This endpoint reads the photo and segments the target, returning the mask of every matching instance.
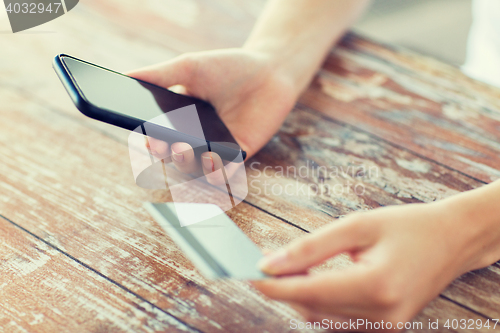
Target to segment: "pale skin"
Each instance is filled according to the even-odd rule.
[[[263,271],[277,277],[253,282],[254,286],[269,297],[288,302],[309,321],[357,319],[398,322],[410,320],[457,277],[469,271],[485,267],[500,259],[500,209],[497,204],[500,193],[500,181],[434,203],[405,205],[352,214],[293,242],[281,250],[266,255],[260,266]],[[175,86],[183,92],[206,100],[212,103],[240,146],[251,156],[264,146],[278,130],[303,90],[307,87],[329,50],[361,13],[369,2],[362,0],[270,0],[246,43],[240,48],[228,49],[186,54],[164,63],[132,72],[132,76],[169,88]],[[151,152],[161,158],[171,155],[173,163],[181,172],[192,173],[202,169],[210,183],[217,183],[217,179],[210,179],[210,172],[223,163],[215,156],[202,155],[201,162],[197,160],[187,144],[178,142],[171,146],[161,141],[151,139],[149,144]],[[308,273],[308,269],[342,253],[349,254],[355,264],[343,270]]]

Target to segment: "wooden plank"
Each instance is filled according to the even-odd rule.
[[[6,111],[0,111],[5,122],[19,124],[15,131],[5,131],[0,134],[0,154],[6,158],[1,167],[0,187],[11,193],[0,200],[0,211],[10,218],[118,283],[180,319],[204,331],[253,331],[264,328],[280,332],[296,314],[285,306],[275,302],[270,302],[251,291],[245,283],[233,281],[210,282],[202,278],[180,252],[141,208],[141,203],[148,198],[170,200],[166,191],[145,191],[136,187],[129,171],[127,152],[125,147],[66,118],[26,101],[19,94],[9,93],[1,98]],[[275,249],[304,233],[300,230],[278,220],[249,205],[242,204],[228,213],[260,248]],[[341,268],[348,263],[341,257],[323,268]],[[198,189],[189,195],[204,195],[202,190]]]
[[[317,118],[308,120],[308,124],[316,126],[324,124],[320,138],[334,137],[330,143],[320,142],[328,151],[336,149],[334,142],[347,142],[336,155],[329,157],[326,165],[339,167],[346,171],[353,161],[366,166],[372,166],[375,159],[377,167],[386,171],[380,179],[375,179],[362,180],[368,190],[363,197],[351,196],[347,200],[340,195],[329,197],[324,195],[311,197],[306,200],[301,196],[284,197],[279,195],[258,196],[251,192],[248,201],[274,214],[306,229],[311,230],[329,222],[331,217],[345,214],[355,209],[367,209],[383,205],[415,201],[429,201],[477,186],[463,177],[447,174],[446,169],[432,165],[431,175],[437,173],[437,184],[428,184],[418,171],[410,172],[396,162],[408,167],[412,162],[427,168],[427,161],[417,159],[405,152],[385,147],[374,151],[382,152],[372,157],[365,158],[354,151],[347,154],[341,152],[347,148],[363,147],[365,139],[361,133],[361,138],[356,139],[356,135],[350,140],[345,140],[348,131],[340,130],[341,126],[336,126],[336,130],[324,128],[332,125]],[[75,115],[80,121],[84,121],[91,126],[100,126],[96,123],[85,119],[77,113],[69,100],[61,91],[60,84],[52,73],[49,67],[39,77],[53,77],[49,85],[37,86],[23,88],[39,94],[44,100],[50,100],[53,107],[57,106],[60,111]],[[275,140],[269,145],[253,160],[261,163],[259,173],[267,166],[276,167],[275,156],[293,156],[294,144],[298,139],[286,134],[281,134],[277,137],[290,147],[274,148]],[[46,49],[55,49],[47,53],[46,60],[61,45],[73,46],[78,53],[99,48],[89,48],[88,37],[86,43],[71,42],[69,36],[49,44],[50,37],[45,39]],[[282,165],[300,167],[306,165],[309,160],[325,166],[325,161],[318,160],[317,155],[321,155],[323,150],[309,151],[306,156],[295,162],[283,159]],[[135,38],[130,48],[136,47],[148,50],[147,54],[157,54],[162,53],[147,43],[138,42],[139,38]],[[80,18],[81,23],[90,18],[101,23],[94,26],[97,30],[106,31],[110,28],[105,20],[98,20],[85,11],[86,18]],[[131,68],[138,65],[127,65],[133,61],[139,62],[133,52],[132,57],[120,58],[118,63],[120,68]],[[277,179],[273,177],[268,181],[270,189],[276,183],[280,183],[284,186],[297,184],[295,179]],[[355,177],[341,175],[325,185],[344,185]],[[104,125],[100,129],[123,138],[128,133]],[[250,169],[251,180],[258,180],[252,185],[263,186],[266,179],[253,177],[257,171]],[[286,132],[298,131],[294,126],[294,114],[286,123]],[[114,37],[119,49],[125,50],[130,41]],[[114,63],[116,56],[110,56],[105,54],[98,54],[103,60],[98,63]],[[318,179],[298,179],[300,185],[318,185]],[[104,36],[96,42],[103,44],[112,36]],[[26,38],[25,45],[29,47],[34,44],[32,39]],[[19,84],[30,81],[25,77],[20,79]],[[306,144],[303,148],[314,147],[313,144]],[[398,169],[396,174],[392,171],[394,167]],[[29,72],[18,70],[25,75]],[[28,68],[36,72],[36,68]],[[385,164],[379,161],[388,161]]]
[[[197,332],[145,301],[120,288],[108,280],[76,262],[45,243],[29,235],[4,219],[0,217],[0,299],[0,332],[61,332],[63,327],[65,332],[162,332]]]
[[[334,117],[355,125],[420,154],[446,164],[449,158],[453,160],[452,167],[487,182],[496,179],[500,174],[496,169],[499,148],[497,128],[499,124],[500,94],[499,90],[476,82],[468,78],[455,68],[434,60],[397,48],[389,48],[351,35],[329,58],[315,85],[305,93],[302,102]],[[166,41],[164,45],[181,52],[221,47],[236,46],[243,41],[262,6],[260,2],[249,8],[239,3],[232,6],[214,1],[208,5],[202,2],[192,2],[191,9],[184,8],[189,13],[183,18],[172,19],[162,11],[151,13],[146,6],[134,9],[140,13],[132,18],[142,23],[142,31],[137,34],[144,36],[154,36],[152,40]],[[115,8],[98,1],[88,3],[93,9],[105,15]],[[232,38],[222,32],[219,26],[204,21],[208,17],[213,23],[215,16],[221,27],[232,26]],[[129,33],[132,25],[124,25],[117,15],[116,24]],[[169,38],[156,38],[154,32],[159,32]],[[235,17],[240,24],[232,24]],[[123,15],[131,17],[126,10]],[[431,145],[434,149],[425,149]]]
[[[499,90],[478,83],[466,77],[455,68],[425,57],[399,49],[393,49],[350,35],[330,56],[312,87],[302,97],[302,102],[335,118],[352,124],[421,155],[451,166],[486,182],[496,179],[500,173],[496,168],[498,156],[498,113],[500,102]],[[173,17],[168,10],[152,11],[155,5],[150,1],[137,4],[130,2],[118,4],[89,0],[82,3],[66,17],[53,22],[48,26],[57,31],[69,31],[69,34],[5,35],[1,38],[16,40],[3,54],[6,60],[1,62],[0,71],[13,72],[11,58],[16,55],[27,59],[16,63],[23,67],[14,77],[8,76],[9,85],[18,83],[27,93],[34,94],[55,106],[74,114],[74,109],[67,98],[60,95],[61,87],[47,65],[53,55],[62,50],[121,71],[167,59],[181,52],[218,47],[236,46],[244,40],[255,17],[261,9],[261,1],[249,6],[242,2],[231,4],[221,1],[191,1],[180,10],[186,14]],[[233,19],[241,23],[225,34],[223,30]],[[79,39],[73,38],[76,27],[86,27],[78,32]],[[36,49],[37,57],[33,57],[33,49],[39,45],[44,47]],[[126,52],[138,48],[143,52]],[[114,41],[110,52],[109,40]],[[209,25],[206,20],[219,23]],[[87,21],[92,21],[94,25],[88,26]],[[118,54],[129,54],[120,58]]]
[[[67,107],[72,114],[74,110],[64,94],[59,82],[49,65],[55,55],[59,53],[67,53],[118,71],[125,71],[167,60],[181,53],[218,47],[231,47],[238,46],[243,42],[264,2],[260,1],[191,0],[186,2],[145,0],[140,2],[129,0],[104,2],[100,1],[86,0],[79,3],[77,7],[65,16],[44,25],[44,30],[52,33],[20,34],[5,34],[1,36],[3,48],[0,57],[1,82],[24,89],[27,94],[33,94],[50,103],[63,109]]]
[[[104,132],[125,140],[128,132],[95,122],[79,114],[67,95],[50,65],[54,56],[60,53],[70,54],[97,64],[122,72],[167,60],[183,52],[219,47],[237,46],[242,43],[264,1],[228,1],[220,0],[202,1],[166,1],[146,0],[139,2],[130,0],[106,2],[88,0],[82,1],[68,14],[44,25],[42,33],[4,34],[0,35],[2,50],[0,57],[0,85],[19,88],[26,96],[36,97],[60,112],[64,112]],[[178,15],[179,10],[187,15]]]
[[[331,221],[331,217],[337,217],[356,210],[366,210],[388,205],[417,202],[430,202],[483,185],[481,183],[459,173],[373,138],[363,132],[334,123],[305,107],[298,107],[287,119],[280,132],[266,147],[247,163],[250,190],[247,201],[307,230],[311,230]]]
[[[412,323],[412,327],[404,332],[469,332],[494,332],[499,330],[498,326],[495,330],[493,330],[494,322],[489,321],[490,328],[481,327],[486,324],[488,319],[466,310],[458,305],[448,302],[442,298],[436,298],[412,321],[415,323],[421,323],[421,327]],[[465,326],[459,320],[466,320]],[[471,327],[471,320],[475,322]],[[437,329],[433,325],[437,323]],[[457,323],[452,322],[456,319]],[[445,327],[446,324],[450,327]]]
[[[26,96],[39,99],[60,112],[77,119],[111,135],[126,139],[128,132],[106,125],[97,123],[80,114],[65,91],[51,66],[54,56],[61,53],[69,54],[118,71],[125,71],[166,60],[175,56],[179,52],[173,52],[163,45],[146,40],[138,36],[129,36],[103,16],[91,11],[83,1],[68,14],[58,19],[47,23],[43,28],[47,33],[0,34],[0,41],[2,48],[0,55],[0,86],[7,87],[15,87]]]
[[[301,196],[290,196],[286,197],[269,195],[273,200],[268,211],[293,223],[300,224],[309,223],[309,229],[328,222],[331,215],[335,216],[342,215],[355,209],[366,209],[389,204],[417,201],[429,201],[477,186],[464,178],[452,173],[451,179],[445,168],[436,166],[422,159],[414,159],[406,152],[392,148],[387,145],[375,151],[377,155],[367,158],[362,157],[355,150],[365,146],[362,132],[348,138],[349,130],[342,131],[338,124],[325,123],[316,118],[307,121],[315,126],[324,125],[320,137],[336,136],[325,145],[326,140],[316,140],[314,144],[319,144],[328,149],[338,149],[338,153],[328,157],[322,156],[323,150],[302,152],[296,150],[294,145],[305,137],[300,135],[291,136],[282,132],[251,163],[255,161],[261,163],[261,169],[249,170],[252,179],[267,166],[277,167],[273,154],[282,154],[282,166],[287,166],[301,168],[313,161],[321,166],[332,167],[345,172],[357,167],[352,163],[359,163],[363,166],[379,168],[381,176],[367,181],[361,180],[367,191],[363,197],[351,196],[347,200],[338,195],[334,197],[321,195],[305,202]],[[46,62],[55,51],[64,45],[78,53],[90,54],[96,49],[104,48],[106,44],[112,37],[118,51],[135,48],[149,51],[139,54],[133,52],[131,57],[117,57],[108,53],[99,53],[97,62],[107,65],[116,62],[116,69],[130,68],[155,54],[162,53],[156,44],[142,42],[138,36],[131,38],[105,20],[101,17],[108,7],[93,2],[84,6],[73,15],[79,20],[57,20],[61,24],[55,29],[66,30],[91,19],[95,24],[89,28],[98,31],[111,31],[118,36],[103,36],[96,41],[93,48],[89,42],[90,36],[98,32],[89,33],[81,38],[84,42],[71,40],[72,36],[61,35],[56,38],[51,35],[44,39],[43,51]],[[16,68],[18,74],[9,81],[9,86],[13,84],[19,87],[25,84],[23,91],[30,96],[34,94],[54,109],[67,113],[91,127],[95,127],[122,140],[126,140],[127,132],[87,119],[76,111],[57,79],[48,67],[41,73],[42,64],[39,57],[31,57],[26,63],[40,63],[26,69]],[[317,188],[321,179],[300,179],[290,181],[281,179],[283,186],[301,192],[304,186]],[[423,168],[433,167],[426,174],[440,173],[434,179],[435,185],[424,184],[426,175],[418,170],[408,177],[408,170],[413,162]],[[17,48],[11,51],[28,55],[33,53],[34,37],[27,36],[22,42],[16,40]],[[323,185],[343,187],[349,182],[359,182],[361,177],[345,177],[341,175],[330,181],[324,181]],[[260,178],[250,184],[263,192],[266,184],[270,190],[276,188],[276,179],[267,180]],[[276,140],[282,140],[290,147],[285,155],[274,149],[269,150]],[[27,77],[33,75],[44,78],[47,83],[42,86],[38,84],[31,86]],[[296,117],[292,114],[286,124],[286,131],[300,131],[293,128]],[[343,153],[346,147],[334,147],[339,140],[352,150],[347,154]],[[253,196],[248,199],[254,204],[261,205],[259,197]],[[177,28],[170,32],[173,37],[180,38]],[[302,211],[305,207],[310,217],[304,219]],[[138,21],[149,21],[141,15],[136,16]],[[289,156],[297,156],[302,161],[297,162]],[[339,199],[344,201],[343,205],[334,204]],[[123,12],[115,17],[121,17],[127,13]],[[14,58],[14,53],[5,55]],[[301,148],[311,147],[310,143]],[[365,155],[375,153],[367,151]],[[176,53],[170,52],[169,57]],[[130,29],[121,26],[120,29]],[[315,174],[309,170],[308,174]],[[380,163],[381,160],[389,163]],[[447,182],[453,183],[450,187]],[[149,35],[145,30],[144,35]],[[389,192],[380,194],[381,191]]]
[[[301,128],[296,128],[301,120],[293,113],[286,122],[284,129],[249,165],[255,162],[262,163],[248,171],[252,181],[251,189],[265,191],[264,185],[270,190],[270,195],[265,197],[265,201],[273,200],[265,210],[310,230],[328,222],[331,216],[342,215],[355,209],[367,209],[383,205],[417,201],[430,201],[477,186],[468,180],[453,173],[448,174],[446,169],[416,158],[407,152],[386,145],[370,151],[366,146],[366,139],[363,133],[350,134],[350,130],[343,129],[340,125],[322,121],[320,117],[308,116],[307,122],[311,126],[321,127],[318,138],[299,134],[291,135],[287,132],[299,132]],[[49,67],[42,72],[30,67],[39,77],[48,77],[47,84],[21,88],[21,82],[30,82],[25,77],[17,83],[15,77],[12,83],[30,97],[34,94],[50,107],[60,112],[66,113],[92,128],[96,128],[125,141],[129,132],[88,119],[77,112]],[[307,173],[312,175],[312,162],[323,167],[332,167],[337,171],[349,173],[357,167],[356,163],[367,168],[375,167],[379,174],[376,178],[356,177],[341,174],[329,180],[300,178],[292,179],[256,177],[265,167],[272,167],[275,172],[277,167],[293,167],[297,169],[309,166]],[[277,182],[299,193],[304,189],[321,185],[334,187],[339,183],[343,189],[348,182],[362,183],[366,190],[365,196],[351,195],[348,200],[339,195],[333,197],[329,195],[313,196],[306,201],[299,195],[285,196],[273,195],[272,190]],[[322,149],[316,149],[309,143],[296,147],[305,139],[320,145],[330,152],[325,156]],[[253,204],[262,205],[262,199],[252,191],[248,200]],[[48,38],[45,43],[48,49],[56,49],[65,39],[50,43]],[[425,169],[430,169],[424,172],[408,170],[413,162]],[[431,186],[424,178],[437,173],[433,180],[435,184]],[[33,47],[33,40],[28,39],[20,47]],[[20,72],[18,76],[29,75],[25,70],[15,69]],[[275,156],[281,156],[281,165],[276,165]],[[125,40],[115,37],[116,43],[127,43]],[[361,154],[357,151],[363,146],[368,150]],[[285,143],[288,148],[280,145],[275,149],[276,144]],[[45,54],[48,62],[49,56],[56,51]],[[96,26],[101,30],[105,30],[106,26]],[[343,204],[336,203],[337,200],[343,200]],[[365,158],[363,154],[373,155]],[[297,148],[306,149],[305,153]],[[89,47],[83,43],[82,48]],[[112,60],[108,57],[105,62]],[[302,211],[305,207],[307,214]],[[351,150],[346,153],[346,148]]]
[[[500,317],[500,294],[497,289],[500,283],[500,265],[497,263],[484,269],[467,273],[456,280],[448,289],[443,292],[444,295],[457,302],[462,304],[466,304],[477,312],[481,313],[490,318],[497,319]]]
[[[335,119],[345,122],[397,145],[486,182],[500,178],[498,167],[500,160],[500,133],[498,129],[500,125],[500,89],[485,85],[468,78],[456,68],[426,57],[398,48],[390,48],[351,34],[346,37],[340,46],[331,53],[312,85],[302,97],[301,102]]]
[[[331,221],[332,216],[337,217],[355,210],[366,210],[386,205],[433,201],[483,185],[482,183],[458,172],[414,155],[410,152],[396,148],[379,140],[375,140],[364,132],[347,128],[327,120],[303,106],[294,111],[284,124],[278,136],[250,161],[247,170],[249,176],[250,192],[245,200],[285,220],[306,230],[312,230]],[[500,318],[500,277],[498,264],[482,270],[466,274],[455,281],[442,293],[451,299],[491,318]],[[313,188],[310,195],[297,191],[288,196],[283,189],[288,187],[295,189],[302,185]],[[366,191],[361,195],[355,193],[355,184],[361,184]],[[314,166],[328,170],[329,177],[313,169]],[[338,183],[343,190],[326,192],[326,188],[334,189]],[[282,176],[281,170],[291,169],[287,177],[286,170]],[[322,188],[319,194],[315,194],[315,188]],[[302,169],[304,178],[298,173]],[[297,177],[292,173],[297,170]]]
[[[0,112],[5,122],[18,125],[0,133],[0,152],[4,158],[1,167],[0,185],[1,191],[0,210],[7,217],[98,271],[178,318],[203,331],[233,332],[235,327],[245,323],[240,331],[278,330],[294,312],[280,303],[266,302],[245,283],[233,281],[210,282],[200,276],[191,264],[142,208],[142,203],[159,191],[148,192],[135,185],[130,169],[127,148],[66,118],[28,102],[21,96],[8,93],[2,95],[3,108]],[[272,218],[258,210],[248,206],[230,214],[261,247],[274,249],[303,234],[300,230]],[[205,195],[199,189],[198,195]]]
[[[389,181],[383,186],[379,184],[374,185],[370,182],[366,182],[372,192],[375,201],[370,201],[371,195],[366,195],[363,201],[354,198],[350,198],[339,203],[335,202],[337,198],[314,198],[306,202],[303,197],[287,203],[287,199],[279,201],[280,198],[266,197],[259,197],[249,198],[250,202],[272,212],[278,216],[288,219],[293,223],[298,223],[302,220],[306,221],[303,225],[306,229],[311,229],[330,221],[329,215],[341,215],[354,209],[366,209],[374,207],[378,205],[390,204],[420,200],[424,201],[433,199],[448,195],[458,191],[478,186],[478,184],[455,175],[457,173],[451,173],[452,181],[449,183],[447,179],[451,175],[438,168],[436,177],[439,181],[434,180],[433,184],[426,184],[415,190],[413,182],[418,183],[417,179],[424,182],[427,175],[421,177],[413,175],[419,172],[414,170],[413,174],[405,178],[405,167],[400,167],[403,169],[398,170],[396,175],[392,174]],[[136,67],[139,63],[154,62],[158,60],[148,61],[154,57],[140,55],[136,52],[131,52],[130,56],[121,58],[117,60],[115,55],[109,54],[103,46],[112,39],[118,41],[113,47],[121,52],[125,54],[127,49],[140,48],[143,50],[153,50],[152,54],[160,60],[163,60],[162,52],[170,52],[169,56],[176,53],[168,51],[163,47],[154,47],[151,41],[145,42],[141,32],[137,30],[136,34],[132,36],[129,34],[132,29],[128,28],[126,37],[131,39],[128,41],[121,37],[123,26],[118,26],[110,25],[104,17],[99,17],[91,13],[87,12],[88,9],[83,8],[81,17],[75,22],[67,25],[70,31],[76,32],[77,26],[84,26],[87,21],[91,18],[96,24],[96,30],[102,31],[105,34],[108,30],[112,32],[107,36],[105,35],[96,41],[91,39],[97,34],[89,26],[89,32],[83,36],[82,40],[70,41],[75,35],[69,34],[61,38],[44,38],[41,44],[50,45],[41,50],[45,54],[52,53],[54,49],[73,45],[74,49],[83,52],[85,48],[88,55],[83,57],[91,57],[99,47],[88,47],[95,43],[101,46],[103,50],[98,52],[97,58],[107,59],[107,63],[99,61],[96,62],[121,70],[126,69],[129,64],[134,63],[129,68]],[[50,73],[50,68],[45,68],[43,74],[39,69],[38,65],[43,64],[40,62],[33,62],[27,61],[24,65],[29,68],[24,69],[18,68],[14,70],[7,67],[3,68],[2,72],[13,73],[17,72],[23,75],[7,75],[8,80],[5,80],[9,85],[16,84],[20,87],[24,84],[24,91],[28,94],[35,92],[38,97],[55,105],[60,107],[61,93],[54,94],[56,85],[59,86],[57,79],[52,80],[50,84],[46,85],[46,78],[54,74]],[[385,165],[389,170],[391,165],[397,165],[401,164],[407,167],[409,162],[417,161],[424,162],[424,169],[426,163],[425,159],[419,159],[409,154],[400,159],[404,162],[397,164],[397,157],[388,162],[384,160]],[[287,134],[284,135],[280,134],[279,139],[286,141],[286,145],[293,147],[297,140]],[[26,54],[29,54],[33,47],[28,45],[35,45],[38,43],[33,43],[33,38],[28,42],[29,38],[27,36],[24,43]],[[259,155],[254,161],[263,162],[262,167],[269,166],[276,166],[271,159],[266,163],[266,159]],[[311,156],[323,154],[321,149],[311,153],[313,146],[302,143],[302,149],[307,148]],[[342,136],[338,135],[333,141],[323,140],[319,140],[328,149],[335,146],[335,140]],[[398,149],[385,154],[379,154],[377,158],[402,154]],[[69,111],[69,114],[75,113],[74,109],[70,103],[66,100],[67,109],[63,106],[62,111]],[[361,158],[364,163],[370,162],[369,152],[367,151],[361,154]],[[273,152],[289,153],[291,148],[281,147]],[[38,80],[29,80],[29,74],[38,73]],[[355,138],[351,142],[358,144],[363,143],[364,139]],[[359,158],[359,154],[351,153],[345,154],[348,158],[355,157]],[[14,51],[14,45],[19,46],[20,43],[16,40],[8,50]],[[342,185],[352,177],[340,177]],[[177,44],[177,50],[185,50],[182,48],[190,45],[185,45]],[[43,59],[43,57],[31,57],[27,60]],[[304,164],[304,160],[293,165],[300,166]],[[343,74],[348,77],[350,75],[347,70]],[[435,169],[435,164],[431,163],[433,172]],[[174,38],[182,40],[183,35]],[[346,133],[339,130],[345,138]],[[284,184],[294,183],[286,180]],[[332,135],[327,130],[325,135]],[[306,210],[300,214],[305,205]],[[105,127],[103,127],[104,132],[109,130]],[[51,44],[44,42],[52,40]],[[33,81],[32,85],[25,83]],[[59,96],[53,100],[53,95]],[[12,56],[19,52],[9,54]],[[304,137],[299,135],[300,139],[304,139]],[[384,191],[379,191],[381,186]],[[337,155],[342,151],[336,151]],[[280,209],[271,210],[276,207]],[[317,211],[318,207],[322,213]],[[63,22],[61,19],[56,22]],[[255,172],[253,169],[248,172]],[[45,56],[47,61],[49,56]],[[106,63],[115,64],[113,66]],[[267,154],[265,150],[262,154]],[[108,7],[107,11],[112,10]],[[391,51],[384,50],[386,53]],[[270,181],[277,182],[274,179]],[[393,194],[393,197],[387,193]],[[314,220],[318,219],[319,223]],[[8,65],[12,66],[12,62]],[[99,6],[97,2],[94,3]],[[116,17],[123,17],[119,15]],[[121,21],[117,19],[116,22]],[[2,62],[6,64],[9,62]],[[330,203],[332,200],[334,204]]]
[[[79,2],[78,6],[66,15],[44,25],[42,33],[5,34],[1,35],[2,51],[0,55],[0,83],[10,87],[15,86],[28,96],[34,96],[54,108],[121,139],[126,139],[127,132],[94,122],[79,114],[65,92],[55,74],[49,65],[56,54],[61,53],[69,54],[121,72],[164,61],[184,52],[223,47],[232,47],[242,45],[265,1],[245,1],[209,0],[169,1],[144,0],[140,2],[129,0],[104,2],[100,1],[86,0]]]

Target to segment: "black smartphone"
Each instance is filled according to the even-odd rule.
[[[125,75],[61,53],[54,58],[53,66],[62,83],[80,112],[91,118],[132,131],[141,129],[142,133],[168,143],[183,142],[190,144],[197,155],[207,151],[216,152],[223,160],[232,161],[238,158],[244,160],[246,156],[220,118],[212,105],[200,99],[175,93],[167,89]],[[183,120],[182,114],[172,112],[170,117],[169,112],[194,105],[197,113],[199,124],[192,124],[193,117],[187,117]],[[189,131],[194,127],[199,126],[200,122],[202,131]],[[165,120],[160,122],[151,120],[162,116]],[[144,126],[147,122],[147,132]]]

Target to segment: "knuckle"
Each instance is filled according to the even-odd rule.
[[[345,220],[346,226],[350,231],[350,233],[355,234],[358,238],[367,242],[374,241],[379,233],[379,227],[378,220],[374,219],[372,214],[369,212],[357,212],[349,215]]]
[[[360,231],[365,230],[369,223],[367,223],[366,214],[365,212],[356,212],[348,215],[343,221],[350,228],[355,231]]]
[[[346,219],[346,223],[350,226],[348,227],[354,232],[358,233],[362,232],[367,229],[366,228],[367,226],[365,222],[364,215],[360,213],[356,213],[352,215],[351,215],[347,221]]]
[[[193,53],[187,53],[180,55],[177,60],[179,65],[188,73],[190,73],[194,72],[197,66],[197,56]]]

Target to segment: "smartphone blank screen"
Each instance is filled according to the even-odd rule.
[[[91,64],[64,55],[61,59],[68,70],[72,78],[86,101],[96,107],[113,113],[143,121],[148,121],[165,114],[169,129],[181,132],[183,128],[189,128],[191,124],[184,124],[178,116],[168,122],[168,112],[195,104],[203,132],[202,139],[214,142],[236,143],[230,132],[220,119],[215,110],[210,104],[195,98],[174,93],[168,90]]]

